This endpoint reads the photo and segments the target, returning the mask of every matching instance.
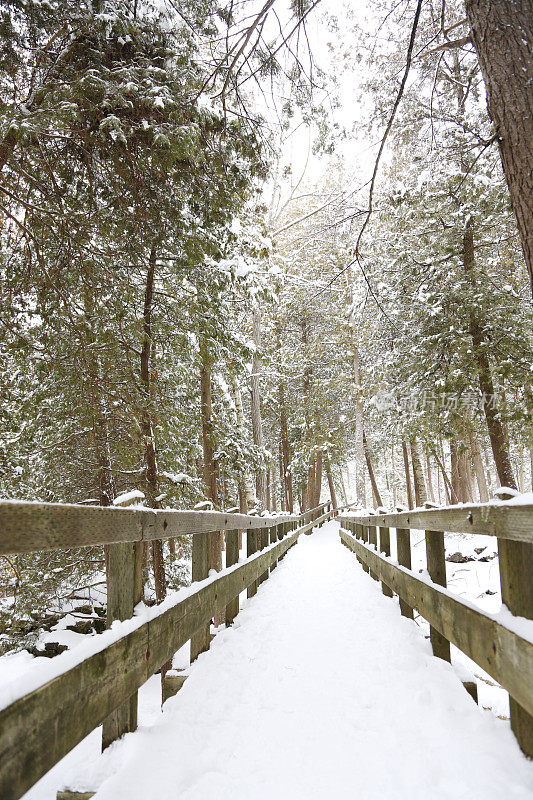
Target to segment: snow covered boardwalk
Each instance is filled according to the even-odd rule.
[[[363,572],[352,553],[340,545],[337,522],[330,522],[307,538],[303,536],[241,612],[232,627],[217,634],[210,651],[198,657],[181,692],[166,703],[160,722],[151,728],[142,728],[119,743],[113,757],[114,773],[101,784],[95,800],[326,800],[419,800],[438,799],[493,800],[533,797],[533,766],[522,754],[507,724],[475,706],[450,665],[433,657],[430,645],[413,622],[400,617],[397,602],[383,596],[379,585]]]

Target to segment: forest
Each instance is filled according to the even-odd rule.
[[[150,508],[238,510],[243,513],[306,511],[326,499],[371,510],[486,502],[503,488],[512,494],[533,492],[533,114],[531,41],[532,3],[471,0],[367,0],[364,10],[355,2],[213,0],[1,0],[0,5],[0,497],[9,499],[107,506],[137,503]],[[0,557],[0,653],[34,646],[43,628],[79,606],[83,626],[105,625],[105,552],[103,546]],[[185,538],[145,547],[145,601],[156,602],[190,581],[190,542]],[[483,32],[503,21],[509,30],[509,58],[500,60],[496,35],[486,38]],[[210,552],[212,569],[222,568],[223,534]]]

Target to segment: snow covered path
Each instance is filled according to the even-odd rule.
[[[475,707],[450,665],[432,658],[430,646],[413,622],[400,617],[398,605],[381,594],[380,586],[364,573],[353,555],[339,543],[337,522],[330,522],[309,537],[303,536],[240,614],[234,626],[218,634],[209,653],[200,656],[180,694],[168,701],[158,724],[126,737],[113,755],[114,772],[100,787],[95,800],[326,800],[429,800],[441,799],[492,800],[533,797],[533,765],[522,756],[507,725]]]

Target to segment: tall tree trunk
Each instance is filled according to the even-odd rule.
[[[339,467],[340,479],[341,490],[343,498],[344,504],[345,505],[347,505],[349,501],[344,480],[344,477],[342,467]]]
[[[528,381],[525,386],[526,403],[529,419],[529,453],[530,467],[531,491],[533,491],[533,390],[530,383]]]
[[[360,365],[359,351],[354,341],[353,348],[353,378],[356,395],[355,406],[355,457],[356,479],[356,500],[364,507],[366,504],[366,497],[364,467],[365,462],[364,435],[364,424],[363,407],[361,394]],[[355,338],[355,331],[353,335]]]
[[[445,487],[447,500],[448,504],[452,503],[455,504],[459,502],[456,494],[452,484],[447,474],[444,461],[439,457],[436,451],[432,448],[432,453],[436,461],[443,479]],[[444,459],[443,452],[442,454]]]
[[[314,507],[317,507],[320,503],[322,484],[323,458],[322,449],[323,448],[319,447],[317,453],[315,471],[315,476],[314,493],[313,497]]]
[[[396,494],[397,490],[396,481],[396,476],[395,453],[395,448],[394,437],[391,442],[391,475],[392,497],[392,507],[395,509],[397,500]]]
[[[159,483],[156,444],[153,423],[153,415],[154,411],[152,379],[150,365],[153,348],[152,323],[152,315],[153,297],[156,268],[156,251],[153,246],[150,253],[145,288],[143,311],[143,336],[140,359],[140,377],[143,390],[143,399],[140,416],[140,426],[144,444],[144,484],[148,505],[152,508],[158,508]],[[153,540],[151,548],[157,602],[162,602],[167,592],[164,560],[163,545],[162,540]]]
[[[431,468],[430,457],[429,453],[426,453],[426,467],[427,483],[428,497],[431,502],[435,503],[435,496],[432,478]]]
[[[411,509],[414,507],[413,500],[411,485],[409,465],[409,460],[407,447],[406,442],[402,439],[402,452],[403,456],[404,466],[406,485],[406,489],[408,508]]]
[[[370,455],[368,444],[364,430],[363,431],[363,444],[366,463],[371,484],[375,507],[380,507],[383,505],[381,496],[377,484]]]
[[[259,308],[256,306],[253,312],[253,338],[255,346],[255,352],[252,365],[251,388],[251,399],[252,427],[254,443],[260,452],[262,460],[264,457],[264,443],[261,410],[261,389],[260,382],[261,362],[260,358],[261,344],[261,316]],[[256,491],[259,504],[260,510],[264,510],[267,505],[267,482],[265,465],[261,463],[256,475]]]
[[[451,439],[450,442],[451,468],[451,483],[457,502],[461,503],[465,502],[465,499],[463,491],[463,484],[460,477],[459,454],[457,444],[455,439]]]
[[[517,219],[524,256],[528,269],[533,294],[533,149],[531,145],[533,138],[533,62],[531,54],[533,31],[533,6],[531,0],[465,0],[466,12],[485,84],[489,114],[495,125],[503,168],[509,188],[512,207]]]
[[[496,406],[496,398],[487,351],[488,344],[485,338],[480,321],[476,313],[473,309],[470,315],[470,329],[473,345],[474,354],[477,363],[479,383],[482,395],[482,404],[485,415],[494,459],[499,479],[502,486],[517,489],[513,473],[510,454],[501,415]],[[474,242],[472,225],[470,219],[466,225],[463,238],[463,261],[465,272],[471,283],[475,286],[475,281],[473,273],[474,261]]]
[[[467,450],[463,441],[461,439],[460,444],[460,448],[458,451],[458,470],[459,482],[461,489],[462,502],[467,503],[473,501],[473,488],[471,479],[469,459]]]
[[[314,505],[315,490],[316,472],[316,457],[312,457],[308,467],[308,472],[305,496],[306,498],[306,510],[312,509]]]
[[[273,512],[277,512],[277,499],[278,483],[275,466],[275,461],[273,461],[271,471],[271,509]]]
[[[480,502],[484,503],[488,502],[489,496],[488,487],[483,463],[476,433],[469,429],[469,441],[479,493]]]
[[[236,381],[233,382],[233,390],[236,413],[237,426],[240,440],[243,444],[246,438],[245,429],[245,421],[241,391]],[[247,469],[242,479],[242,483],[245,499],[245,509],[242,513],[248,514],[256,505],[256,500],[253,482]]]
[[[337,499],[335,489],[334,482],[329,454],[325,453],[325,466],[328,483],[332,505],[335,510],[338,506]]]
[[[410,441],[411,456],[412,460],[414,482],[416,505],[421,507],[427,501],[427,497],[423,471],[416,437],[413,437]]]
[[[290,454],[288,432],[287,416],[285,400],[284,384],[282,379],[280,378],[278,390],[279,390],[280,423],[281,445],[281,460],[282,468],[281,473],[284,490],[286,508],[292,515],[294,506],[293,495],[292,474],[290,470]]]
[[[272,489],[271,482],[272,484],[271,477],[271,471],[269,467],[266,471],[266,509],[270,512],[272,507],[271,502],[271,487]]]
[[[284,477],[283,461],[282,444],[280,439],[278,450],[279,465],[280,483],[281,511],[287,511],[286,488]]]
[[[201,362],[200,367],[201,415],[203,456],[203,477],[207,495],[215,508],[219,505],[218,482],[218,471],[214,456],[214,436],[212,414],[211,363],[205,342],[201,342],[200,347]],[[209,534],[209,568],[218,571],[222,569],[223,532],[219,531],[214,531]],[[222,625],[225,619],[225,609],[215,615],[214,622],[216,627]]]

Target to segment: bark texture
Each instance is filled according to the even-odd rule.
[[[427,496],[422,465],[418,448],[418,443],[415,436],[410,441],[411,456],[413,471],[416,505],[421,507],[427,500]]]
[[[254,443],[263,455],[264,449],[264,443],[261,412],[260,379],[260,372],[261,366],[259,354],[261,346],[261,317],[259,309],[256,307],[253,313],[253,338],[256,349],[253,361],[251,381],[251,398],[252,428]],[[257,473],[256,480],[256,491],[261,510],[265,509],[267,505],[267,486],[266,469],[262,465]]]
[[[374,501],[376,507],[381,507],[383,504],[382,499],[377,484],[369,450],[368,444],[364,430],[363,431],[363,442],[365,458],[371,484]]]
[[[521,242],[533,292],[533,149],[532,145],[533,139],[533,0],[466,0],[465,5],[473,42],[476,49],[486,89],[488,110],[496,129],[503,168],[509,188],[512,206],[517,219]]]

